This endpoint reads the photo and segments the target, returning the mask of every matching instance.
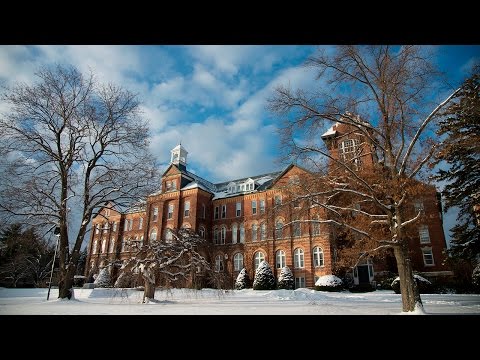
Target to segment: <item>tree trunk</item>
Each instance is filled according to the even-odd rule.
[[[146,301],[146,299],[154,299],[155,291],[155,283],[152,283],[146,279],[145,280],[145,286],[143,302],[144,304]]]
[[[69,265],[66,269],[60,269],[59,293],[59,294],[58,298],[63,299],[68,298],[70,300],[73,294],[73,288],[75,271],[75,267],[70,264]]]
[[[407,244],[404,242],[398,246],[394,247],[394,252],[396,259],[400,281],[400,288],[402,299],[403,312],[413,312],[417,306],[423,309],[423,306],[417,285],[414,279],[411,261],[409,257]]]

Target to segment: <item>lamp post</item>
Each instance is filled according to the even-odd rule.
[[[57,250],[60,236],[60,228],[58,227],[56,227],[54,231],[54,234],[57,238],[54,252],[54,256],[53,258],[51,271],[49,285],[47,296],[47,300],[48,302],[49,298],[51,287],[53,275],[54,267],[55,263],[56,255]]]

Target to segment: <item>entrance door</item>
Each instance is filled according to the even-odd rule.
[[[359,284],[369,283],[370,282],[369,280],[368,265],[360,265],[356,267],[358,268],[358,274]]]

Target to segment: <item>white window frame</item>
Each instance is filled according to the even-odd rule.
[[[275,235],[276,239],[282,239],[283,237],[283,226],[284,228],[283,221],[279,219],[275,222]]]
[[[312,220],[314,220],[312,223],[312,234],[313,236],[317,236],[321,235],[321,230],[320,223],[316,221],[320,221],[319,216],[315,216]]]
[[[226,236],[226,226],[223,225],[220,229],[220,244],[225,244]]]
[[[418,233],[419,231],[419,236],[420,244],[427,244],[431,243],[430,237],[429,234],[429,230],[427,225],[420,225],[419,228]]]
[[[424,265],[428,267],[431,266],[435,266],[434,256],[433,255],[433,251],[431,247],[429,248],[422,248],[422,253],[424,264]],[[427,260],[426,255],[430,257],[431,257],[431,263],[427,263]]]
[[[168,207],[167,220],[172,220],[173,218],[174,208],[174,204],[170,203],[169,202]]]
[[[215,206],[214,209],[214,219],[219,219],[219,206]]]
[[[260,214],[264,214],[265,212],[265,199],[260,199]]]
[[[218,272],[223,272],[225,268],[224,263],[224,255],[220,254],[215,257],[215,271]]]
[[[159,221],[158,220],[158,207],[154,207],[153,212],[153,217],[152,221],[155,222]]]
[[[93,243],[93,247],[92,252],[94,255],[97,251],[97,245],[98,247],[97,242],[97,240],[94,240]]]
[[[117,222],[115,222],[117,221],[113,222],[113,225],[112,232],[116,232],[117,230]]]
[[[277,250],[276,255],[276,268],[279,269],[280,269],[286,266],[286,254],[284,250]]]
[[[139,220],[139,226],[138,228],[140,231],[143,227],[143,217],[140,217]]]
[[[258,225],[255,223],[252,224],[251,233],[252,237],[252,241],[258,241]]]
[[[157,239],[158,233],[156,228],[153,228],[150,232],[149,240],[150,239],[152,241],[156,241]]]
[[[236,217],[240,217],[241,215],[242,208],[241,206],[241,202],[236,202]]]
[[[295,219],[293,223],[293,236],[296,237],[301,237],[302,235],[302,231],[300,219]]]
[[[232,223],[232,242],[233,244],[237,243],[238,235],[238,226],[235,222],[233,225]]]
[[[236,253],[234,256],[233,260],[234,266],[234,271],[241,271],[243,268],[244,257],[242,253]]]
[[[109,251],[110,253],[114,253],[115,247],[115,238],[113,237],[111,237],[109,247]]]
[[[257,251],[254,255],[254,270],[257,270],[260,265],[262,261],[265,261],[265,254],[261,251]]]
[[[252,210],[252,215],[256,215],[257,213],[257,202],[256,200],[252,200],[251,202]]]
[[[124,226],[124,231],[128,231],[129,225],[129,219],[125,219]]]
[[[315,248],[314,246],[313,253],[314,267],[324,267],[325,265],[324,258],[324,254],[323,250],[320,246],[316,246]]]
[[[245,227],[244,223],[241,223],[240,226],[240,238],[239,242],[241,243],[245,243]]]
[[[184,206],[184,217],[189,217],[190,211],[190,201],[185,201]]]
[[[221,214],[221,218],[224,219],[226,218],[227,211],[227,207],[226,204],[224,204],[222,205]]]
[[[304,261],[304,250],[301,248],[296,248],[294,251],[294,268],[297,269],[303,269],[304,267],[305,262]]]
[[[103,238],[101,244],[101,253],[106,253],[106,242],[107,242],[105,238]]]
[[[260,240],[266,240],[267,236],[267,231],[265,222],[264,222],[260,224]]]
[[[296,289],[301,288],[305,288],[305,277],[295,277],[295,287]]]

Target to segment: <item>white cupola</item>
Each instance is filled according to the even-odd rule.
[[[187,157],[188,153],[186,149],[180,144],[171,150],[171,164],[172,164],[186,168],[187,161]]]

